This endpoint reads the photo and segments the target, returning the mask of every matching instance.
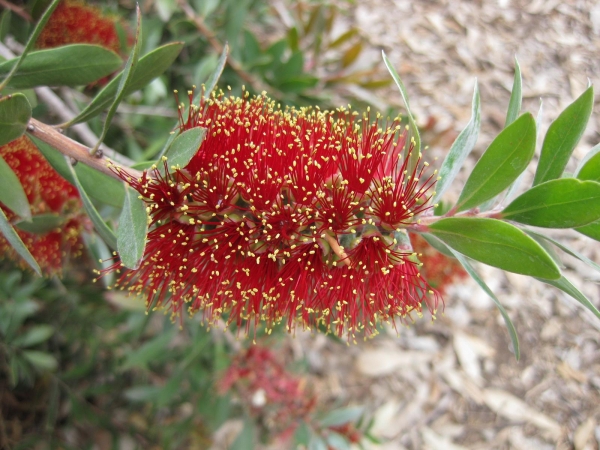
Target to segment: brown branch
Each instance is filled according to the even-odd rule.
[[[213,31],[209,28],[201,17],[195,13],[193,9],[186,0],[178,0],[179,5],[185,13],[188,19],[192,21],[200,33],[206,38],[213,49],[218,53],[222,53],[224,48],[223,44],[219,40]],[[277,97],[282,98],[283,94],[272,87],[268,86],[258,78],[247,72],[243,68],[242,64],[235,59],[229,54],[227,58],[227,63],[237,74],[240,78],[257,92],[267,91],[270,95]]]
[[[120,171],[136,179],[142,178],[142,172],[128,167],[123,166],[103,156],[92,156],[90,153],[91,149],[77,142],[62,134],[54,128],[37,120],[32,118],[29,123],[27,130],[30,134],[48,144],[59,151],[63,154],[96,170],[121,181],[123,180],[113,171],[109,167],[109,165],[120,169]]]
[[[18,6],[11,3],[11,2],[4,0],[0,0],[0,6],[1,6],[12,11],[23,18],[29,22],[33,21],[32,17],[26,12],[24,8]]]

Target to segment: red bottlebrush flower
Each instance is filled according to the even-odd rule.
[[[120,19],[116,16],[106,15],[98,8],[87,4],[81,0],[63,0],[54,11],[39,37],[36,43],[38,48],[52,48],[70,44],[95,44],[114,51],[119,54],[122,52],[117,26]]]
[[[301,421],[306,421],[316,406],[316,397],[307,391],[305,381],[289,372],[269,349],[256,345],[234,359],[219,382],[218,388],[221,393],[231,392],[237,395],[242,403],[254,417],[258,419],[270,432],[283,438],[290,437]]]
[[[434,288],[439,292],[443,294],[448,286],[457,281],[466,278],[467,274],[460,263],[455,259],[448,257],[431,247],[421,235],[415,234],[411,234],[411,241],[413,248],[422,264],[422,270],[423,275]]]
[[[22,185],[31,207],[33,217],[44,214],[55,214],[62,224],[51,230],[43,233],[26,232],[18,228],[15,229],[46,275],[60,273],[67,259],[71,256],[76,256],[81,253],[83,246],[80,235],[87,222],[81,212],[82,207],[77,190],[59,175],[50,165],[36,147],[27,137],[25,136],[0,147],[0,155],[16,174]],[[29,267],[20,258],[4,237],[0,234],[0,254],[19,262],[21,267]],[[13,212],[0,203],[0,206],[9,220],[15,222],[19,219]]]
[[[332,112],[309,109],[281,108],[264,95],[251,98],[247,94],[241,98],[216,95],[190,108],[187,117],[181,116],[181,131],[200,126],[209,130],[199,149],[186,167],[169,167],[165,159],[163,175],[156,169],[145,172],[140,179],[132,179],[118,169],[114,170],[141,194],[149,209],[153,226],[140,269],[124,272],[118,285],[146,294],[148,307],[168,305],[177,316],[186,302],[190,314],[201,309],[210,325],[224,315],[229,323],[250,325],[265,322],[268,328],[283,321],[291,331],[298,323],[307,329],[318,325],[335,334],[375,334],[377,323],[420,313],[423,301],[435,312],[440,298],[419,275],[418,264],[402,229],[429,208],[430,191],[435,182],[434,175],[424,178],[421,164],[411,171],[401,154],[407,138],[397,120],[383,126],[379,115],[373,123],[368,116],[342,109]]]

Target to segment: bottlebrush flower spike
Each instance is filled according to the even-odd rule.
[[[52,48],[70,44],[96,44],[121,54],[121,44],[117,29],[118,17],[104,14],[99,8],[89,5],[80,0],[63,0],[56,8],[40,35],[36,43],[37,48]]]
[[[434,313],[440,298],[420,276],[417,263],[403,228],[428,208],[436,173],[424,178],[424,164],[408,172],[407,159],[402,157],[407,135],[397,119],[382,126],[379,114],[372,123],[369,113],[362,115],[344,107],[332,112],[306,108],[282,108],[264,95],[251,98],[247,92],[242,98],[214,94],[184,115],[180,110],[180,130],[206,126],[208,134],[187,167],[169,167],[165,158],[163,175],[155,167],[135,180],[117,168],[113,169],[138,192],[147,204],[153,226],[140,268],[123,274],[118,285],[146,295],[148,308],[168,305],[176,317],[186,303],[189,314],[202,310],[209,325],[225,315],[227,322],[247,327],[264,321],[268,328],[285,321],[287,328],[323,326],[328,332],[373,335],[379,322],[421,313],[423,300]],[[111,270],[122,267],[117,262]]]
[[[54,214],[61,224],[46,232],[34,233],[15,228],[18,234],[37,262],[45,275],[60,274],[68,259],[81,254],[83,248],[81,233],[85,226],[89,226],[86,217],[82,213],[82,207],[77,190],[54,170],[32,142],[25,135],[0,148],[0,155],[16,174],[24,190],[30,204],[33,218],[40,215]],[[4,237],[0,234],[0,255],[16,261],[22,268],[29,267],[18,255]],[[0,206],[9,220],[14,222],[20,219],[0,202]]]

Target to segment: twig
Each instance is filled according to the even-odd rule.
[[[195,13],[193,9],[186,0],[178,0],[179,5],[185,13],[189,20],[193,22],[200,33],[205,36],[209,43],[217,53],[221,53],[224,47],[215,34],[205,23],[201,17]],[[272,87],[268,86],[258,78],[247,72],[243,68],[241,63],[229,55],[227,59],[227,64],[237,73],[240,78],[257,92],[267,91],[272,96],[282,98],[283,94]]]
[[[35,89],[36,94],[61,121],[68,122],[77,115],[48,87],[39,87]],[[70,127],[87,146],[93,147],[98,141],[98,139],[86,123],[81,123]],[[102,149],[105,153],[110,155],[115,161],[125,165],[132,165],[134,162],[104,144],[102,144]],[[10,59],[16,56],[7,46],[0,42],[0,56]],[[18,52],[17,43],[9,40],[11,46]]]
[[[94,156],[90,155],[91,149],[65,136],[52,127],[32,118],[29,123],[27,131],[32,135],[55,148],[63,154],[72,158],[120,181],[123,181],[114,171],[110,169],[109,165],[117,167],[119,171],[137,179],[142,178],[142,172],[122,165],[103,156]]]
[[[32,17],[26,12],[24,8],[18,6],[11,3],[11,2],[4,0],[0,0],[0,6],[1,6],[12,11],[23,18],[29,22],[32,22]]]

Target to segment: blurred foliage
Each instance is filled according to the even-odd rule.
[[[131,448],[209,448],[214,432],[229,419],[242,417],[246,423],[230,448],[243,450],[271,441],[270,429],[248,413],[248,404],[217,393],[217,382],[234,357],[245,349],[189,319],[179,330],[160,314],[147,315],[140,299],[129,299],[122,293],[103,290],[101,283],[91,284],[91,262],[65,270],[65,278],[40,279],[1,262],[0,275],[0,449],[59,449],[116,448],[131,442]],[[286,105],[318,104],[324,108],[339,104],[340,99],[366,105],[373,101],[370,91],[392,83],[379,62],[374,65],[365,54],[367,44],[345,11],[352,1],[230,0],[147,0],[141,2],[143,20],[141,56],[168,42],[180,41],[186,44],[175,64],[146,87],[124,98],[104,143],[136,162],[149,161],[160,153],[177,121],[177,102],[169,89],[185,90],[208,81],[218,66],[222,48],[227,42],[231,53],[217,86],[240,94],[243,84],[252,94],[267,89],[270,95]],[[377,441],[369,433],[372,423],[362,407],[345,407],[324,413],[322,404],[287,436],[289,445],[319,450],[350,448],[364,440]],[[22,46],[50,0],[14,1],[15,11],[4,10],[0,16],[0,38],[10,37]],[[97,2],[102,9],[123,18],[120,42],[127,43],[135,18],[135,3],[130,0]],[[73,108],[81,110],[101,88],[100,84],[79,89],[62,88],[59,95]],[[52,111],[29,90],[34,117],[56,124]],[[87,237],[90,260],[110,259],[108,248],[101,241]],[[118,209],[98,204],[104,221],[118,220]],[[87,122],[96,136],[102,133],[104,118],[100,115]]]

